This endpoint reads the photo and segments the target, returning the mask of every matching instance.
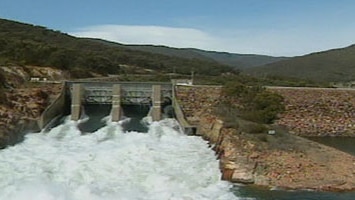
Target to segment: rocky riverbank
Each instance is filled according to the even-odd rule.
[[[224,179],[232,182],[252,184],[269,187],[277,187],[287,189],[307,189],[333,191],[340,191],[355,190],[355,157],[330,147],[313,142],[303,138],[280,131],[277,131],[275,135],[261,134],[253,134],[243,133],[237,130],[223,127],[223,122],[216,117],[210,114],[205,114],[200,117],[200,125],[198,129],[198,134],[210,142],[216,152],[220,161],[220,166]]]
[[[37,120],[46,107],[54,100],[59,93],[61,88],[61,81],[67,77],[67,74],[60,70],[48,67],[26,66],[0,66],[0,71],[4,79],[2,83],[3,88],[1,88],[0,121],[0,149],[18,142],[22,140],[25,132],[34,131],[38,131]]]
[[[27,88],[12,89],[5,92],[7,103],[0,105],[0,148],[3,148],[8,145],[14,144],[22,140],[25,131],[38,131],[37,120],[41,114],[44,110],[50,103],[60,92],[61,84],[50,84],[44,85],[38,84],[40,85],[33,85]]]
[[[217,87],[207,87],[179,86],[176,91],[179,102],[189,122],[198,125],[197,134],[210,142],[219,158],[221,171],[223,175],[223,179],[238,183],[253,184],[268,187],[276,187],[288,189],[310,189],[317,190],[338,191],[355,190],[355,157],[335,149],[300,137],[280,129],[276,129],[276,134],[272,135],[265,133],[253,134],[244,132],[238,129],[226,128],[222,120],[217,118],[213,113],[213,107],[221,98],[221,88]],[[342,93],[332,97],[334,101],[344,97],[344,101],[339,101],[335,110],[341,107],[343,108],[338,111],[350,114],[345,116],[333,115],[341,119],[345,118],[351,121],[352,103],[353,99],[352,94]],[[327,102],[331,101],[325,95],[321,99],[319,93],[312,94],[313,90],[310,94],[313,98],[290,92],[289,95],[295,98],[312,101],[309,105],[319,104],[317,102]],[[314,118],[318,114],[313,114],[315,109],[312,110],[310,106],[305,109],[304,114]],[[288,109],[281,119],[284,120],[286,126],[288,121],[292,126],[292,121],[287,120]],[[323,121],[329,126],[337,126],[332,121]],[[305,105],[299,104],[293,112],[297,113],[297,109],[304,108]],[[289,109],[291,104],[285,95],[286,101]],[[307,130],[307,127],[302,127],[299,131]],[[329,115],[328,111],[325,111],[324,115]]]

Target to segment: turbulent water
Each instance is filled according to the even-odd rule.
[[[213,152],[205,141],[198,137],[187,136],[179,131],[177,123],[172,119],[168,119],[150,124],[148,133],[133,132],[123,132],[121,124],[109,122],[102,128],[93,133],[83,135],[77,128],[79,122],[69,120],[45,133],[39,133],[27,134],[25,140],[20,144],[0,150],[0,200],[15,200],[30,199],[41,200],[95,200],[102,199],[109,200],[113,199],[128,200],[197,200],[201,199],[222,200],[238,199],[230,190],[232,184],[220,180],[220,173],[218,163]]]

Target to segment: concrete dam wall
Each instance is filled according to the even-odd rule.
[[[70,113],[69,104],[69,100],[68,95],[66,91],[66,82],[64,82],[63,85],[61,92],[57,98],[48,106],[42,114],[39,120],[38,121],[38,125],[40,129],[41,129],[45,128],[47,124],[49,124],[52,120],[56,118]]]
[[[92,82],[78,81],[76,82],[66,82],[64,83],[60,94],[54,102],[48,107],[45,110],[42,114],[38,122],[38,126],[42,129],[46,127],[52,120],[62,116],[71,114],[71,119],[76,121],[80,119],[83,110],[83,106],[93,104],[111,104],[111,121],[119,121],[123,115],[122,109],[121,105],[146,105],[151,106],[151,110],[149,114],[155,122],[162,119],[163,115],[162,113],[168,104],[172,107],[172,101],[173,85],[169,83],[143,82],[139,83],[131,82]]]

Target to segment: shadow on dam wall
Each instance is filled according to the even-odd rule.
[[[105,126],[106,122],[104,118],[110,115],[111,109],[111,105],[105,104],[96,104],[98,105],[92,104],[94,105],[84,105],[84,117],[88,117],[88,120],[83,122],[78,125],[78,128],[84,133],[91,133]],[[149,106],[139,105],[122,105],[123,114],[123,118],[130,118],[130,120],[122,125],[125,132],[126,131],[132,131],[147,132],[148,129],[141,122],[142,119],[147,116],[150,108]]]

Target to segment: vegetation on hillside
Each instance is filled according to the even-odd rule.
[[[218,75],[225,72],[232,72],[231,68],[213,61],[207,61],[196,59],[186,59],[158,54],[132,50],[122,46],[105,43],[99,40],[76,38],[69,35],[47,29],[43,27],[26,24],[3,19],[0,19],[0,65],[26,65],[49,66],[54,67],[71,72],[77,77],[87,77],[92,72],[103,74],[119,74],[142,73],[147,73],[147,69],[163,73],[170,73],[174,71],[181,74],[190,74],[192,70],[197,74],[214,75]]]
[[[96,39],[78,38],[39,26],[30,25],[3,19],[0,19],[0,65],[30,65],[55,67],[70,72],[73,78],[91,77],[94,72],[102,75],[113,74],[127,75],[131,74],[154,74],[160,76],[169,73],[187,75],[194,71],[196,77],[210,77],[205,80],[222,84],[231,78],[213,76],[230,73],[237,74],[240,73],[231,67],[242,66],[237,63],[241,62],[246,66],[252,66],[270,62],[274,62],[283,58],[254,55],[233,54],[220,52],[212,52],[193,49],[178,49],[165,47],[130,45],[125,45]],[[319,82],[325,80],[354,80],[355,68],[353,63],[355,47],[314,54],[308,56],[289,59],[267,65],[263,68],[257,68],[253,70],[246,70],[249,74],[261,76],[261,79],[253,79],[248,76],[230,76],[243,83],[248,82],[254,84],[292,86],[319,86]],[[335,66],[330,72],[323,66]],[[314,70],[313,64],[318,67],[318,71]],[[307,61],[297,62],[307,57]],[[310,66],[306,63],[314,63]]]
[[[239,69],[244,69],[251,68],[268,64],[288,59],[288,57],[276,57],[264,55],[248,54],[240,54],[225,52],[206,51],[195,49],[191,50],[201,55],[205,56],[221,63],[224,64],[231,66],[234,68]]]
[[[6,104],[7,102],[7,101],[4,88],[5,87],[4,83],[5,85],[6,80],[2,72],[0,70],[0,105],[2,104]]]
[[[263,124],[272,124],[285,109],[283,97],[275,93],[269,91],[262,87],[256,85],[254,86],[248,86],[237,81],[230,81],[225,84],[223,90],[224,95],[225,99],[217,108],[215,112],[218,115],[224,120],[226,126],[234,128],[241,129],[249,133],[256,133],[265,132],[266,128]]]
[[[137,50],[160,54],[164,55],[184,58],[193,59],[197,59],[209,61],[215,61],[225,65],[231,66],[235,69],[244,69],[267,64],[287,59],[287,57],[275,57],[263,55],[247,54],[240,54],[224,52],[207,51],[198,49],[186,48],[174,48],[162,46],[142,45],[127,45],[125,46],[133,50]]]
[[[320,82],[346,82],[355,80],[355,45],[354,45],[344,48],[309,54],[304,56],[296,57],[286,60],[269,64],[261,67],[252,68],[246,70],[246,73],[260,77],[271,77],[275,76],[296,78],[313,81]]]

